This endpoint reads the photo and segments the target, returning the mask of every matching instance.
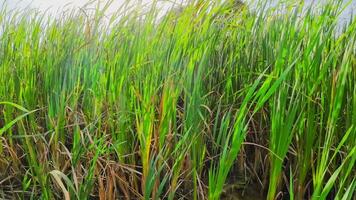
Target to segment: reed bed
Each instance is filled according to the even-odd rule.
[[[227,1],[196,1],[188,2],[178,10],[175,6],[163,15],[154,2],[146,7],[126,3],[110,17],[104,16],[109,4],[98,6],[94,11],[70,10],[55,18],[34,10],[10,10],[3,7],[0,11],[0,199],[204,199],[250,199],[258,194],[254,199],[328,199],[349,200],[355,198],[356,122],[356,23],[354,18],[340,25],[337,18],[346,6],[341,1],[333,0],[317,7],[305,7],[303,1],[293,1],[268,8],[264,0],[251,6]]]

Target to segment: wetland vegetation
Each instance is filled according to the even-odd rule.
[[[338,25],[338,16],[347,5],[339,0],[331,0],[318,7],[303,7],[303,1],[290,1],[269,9],[264,1],[256,3],[253,9],[234,1],[211,1],[191,0],[178,10],[172,6],[172,12],[162,15],[155,0],[148,8],[127,3],[111,16],[105,16],[106,4],[88,12],[84,9],[67,11],[59,17],[50,17],[35,10],[10,10],[3,7],[0,11],[0,199],[204,199],[214,200],[223,199],[327,199],[352,200],[356,184],[355,172],[356,148],[356,20],[352,17],[342,25]]]

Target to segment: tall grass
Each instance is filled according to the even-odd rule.
[[[263,0],[250,6],[230,1],[197,1],[188,1],[178,12],[175,6],[163,15],[156,2],[147,7],[126,3],[109,18],[104,12],[111,4],[98,5],[95,10],[70,10],[55,18],[34,10],[10,10],[4,7],[0,12],[0,198],[5,199],[226,199],[258,192],[262,199],[352,199],[356,185],[355,174],[356,147],[356,21],[352,16],[348,22],[338,26],[338,17],[346,5],[337,0],[315,7],[302,8],[305,4],[295,1],[268,8]]]

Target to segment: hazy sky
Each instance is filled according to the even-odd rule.
[[[47,10],[47,9],[53,12],[60,10],[61,10],[65,7],[67,8],[73,7],[77,8],[81,7],[89,2],[91,2],[94,0],[0,0],[0,2],[5,1],[5,2],[9,8],[27,8],[25,7],[36,8],[42,10]],[[114,0],[109,9],[109,12],[112,11],[116,10],[125,0]],[[101,0],[99,1],[103,4],[107,1],[105,0]],[[150,2],[150,0],[143,0],[144,3]],[[129,0],[132,1],[134,0]]]
[[[49,9],[51,13],[52,12],[55,12],[62,9],[64,6],[71,7],[77,7],[75,8],[81,7],[86,4],[90,0],[0,0],[0,7],[4,1],[6,1],[5,2],[9,8],[25,8],[28,6],[32,8],[39,8],[37,9],[44,10]],[[351,0],[352,1],[352,5],[347,9],[341,17],[342,18],[347,18],[354,9],[356,13],[356,0]],[[108,11],[109,13],[112,11],[116,10],[125,0],[114,0]],[[327,0],[305,0],[308,2],[325,2],[329,0]],[[151,0],[128,0],[131,1],[141,1],[145,3],[148,3],[153,1]],[[100,0],[101,2],[105,2],[107,0]],[[349,0],[344,0],[344,2],[348,2]]]
[[[78,7],[82,6],[86,3],[90,1],[87,0],[5,0],[8,6],[12,8],[21,7],[29,5],[32,7],[43,9],[51,8],[55,8],[56,9],[64,6],[67,5]],[[115,0],[113,4],[113,6],[117,6],[121,4],[125,0]],[[0,2],[3,1],[5,1],[4,0],[0,0]]]

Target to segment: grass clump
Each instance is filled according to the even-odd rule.
[[[356,21],[352,18],[342,26],[338,25],[338,17],[345,6],[336,0],[316,8],[307,7],[295,1],[268,9],[263,1],[249,6],[231,1],[190,1],[178,10],[174,8],[163,15],[154,2],[151,6],[125,4],[109,18],[104,13],[110,4],[99,6],[94,11],[72,10],[55,19],[34,10],[24,11],[0,9],[0,198],[8,199],[229,199],[233,197],[246,198],[257,191],[262,199],[352,199],[356,185],[355,175],[356,145]]]

